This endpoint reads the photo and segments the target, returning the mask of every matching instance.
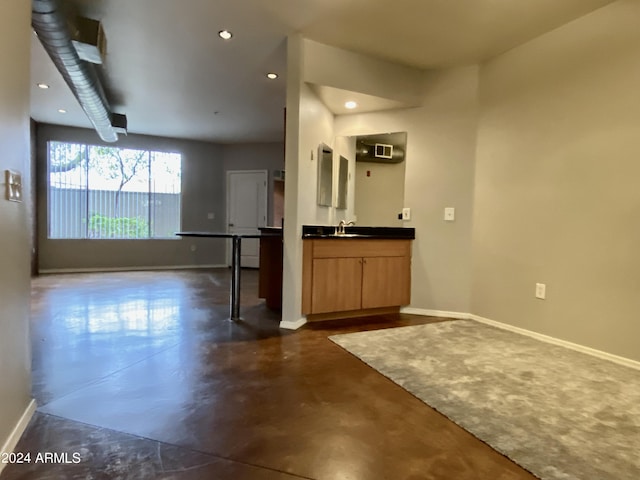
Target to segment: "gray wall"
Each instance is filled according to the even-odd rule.
[[[268,170],[269,175],[268,188],[268,212],[267,225],[273,225],[273,210],[272,206],[273,194],[273,180],[274,170],[284,170],[284,143],[258,143],[254,144],[231,144],[223,146],[224,171],[243,170]],[[225,191],[226,189],[226,179],[225,181]]]
[[[47,142],[51,140],[99,145],[103,144],[93,130],[43,124],[38,124],[37,129],[39,267],[41,271],[64,270],[216,265],[225,264],[226,240],[219,239],[133,240],[57,240],[47,238]],[[284,143],[235,144],[223,145],[201,142],[130,134],[121,137],[117,144],[123,147],[181,152],[183,157],[182,202],[182,229],[200,231],[226,231],[226,172],[230,170],[269,170],[269,203],[273,194],[273,172],[284,168]],[[268,222],[272,223],[272,211],[270,207]],[[213,220],[207,217],[213,213]]]
[[[640,361],[640,247],[640,99],[639,90],[640,1],[621,0],[572,22],[483,64],[480,74],[481,121],[478,135],[474,229],[472,312],[484,317]],[[535,282],[547,283],[547,299],[543,301],[534,298]]]
[[[473,207],[473,188],[477,119],[478,66],[447,69],[431,73],[425,77],[422,107],[337,116],[335,122],[336,135],[347,135],[407,131],[407,137],[403,199],[403,206],[411,208],[411,220],[399,224],[417,229],[412,249],[412,293],[410,307],[421,311],[458,312],[470,312],[472,227]],[[456,222],[445,222],[443,216],[445,207],[456,207]],[[355,205],[359,224],[364,224]]]
[[[0,63],[3,67],[0,83],[0,164],[2,189],[0,200],[0,359],[0,451],[30,402],[30,356],[28,326],[30,294],[30,219],[30,141],[29,110],[30,80],[29,76],[30,40],[30,3],[22,0],[5,0],[0,3]],[[22,173],[25,201],[21,203],[7,202],[4,195],[4,172],[8,168]]]
[[[404,206],[405,162],[397,163],[380,163],[357,161],[355,165],[355,192],[351,192],[355,196],[354,205],[354,212],[357,217],[357,225],[374,225],[404,227],[404,222],[398,219],[398,214],[402,212]]]
[[[39,267],[41,271],[56,270],[161,267],[174,266],[218,265],[225,263],[225,239],[212,239],[102,240],[56,240],[47,238],[47,141],[52,140],[100,145],[104,144],[92,130],[51,125],[39,124],[37,128],[37,137],[39,249]],[[123,147],[180,152],[183,156],[182,187],[182,229],[200,231],[223,231],[225,214],[223,146],[209,143],[138,135],[132,135],[122,136],[116,145]],[[207,219],[209,212],[214,214],[214,220]]]

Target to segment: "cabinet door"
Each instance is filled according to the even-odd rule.
[[[311,313],[323,313],[352,310],[357,310],[361,308],[362,279],[362,258],[321,258],[313,260]]]
[[[363,260],[362,299],[362,309],[406,305],[410,303],[410,284],[411,280],[410,265],[410,257],[368,257]]]

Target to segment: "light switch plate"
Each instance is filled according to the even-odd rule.
[[[6,199],[10,201],[17,202],[22,202],[22,183],[21,174],[18,172],[10,170],[5,170],[5,179]]]
[[[444,220],[447,221],[455,221],[455,208],[453,207],[448,207],[444,209]]]
[[[402,209],[402,220],[405,221],[409,221],[411,218],[411,209],[406,207]]]

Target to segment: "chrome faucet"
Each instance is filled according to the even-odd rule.
[[[345,227],[347,226],[351,226],[355,225],[355,222],[351,221],[347,222],[345,220],[341,220],[337,226],[335,234],[338,235],[344,235],[345,233]]]

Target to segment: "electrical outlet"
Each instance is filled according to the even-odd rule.
[[[411,218],[411,209],[406,207],[402,209],[402,220],[405,221],[409,221]]]
[[[194,244],[193,243],[190,247],[191,252],[195,252],[197,250],[197,246]]]
[[[546,284],[540,283],[536,283],[535,296],[536,298],[541,299],[545,299],[546,297]]]
[[[210,220],[216,219],[215,218],[215,213],[211,212],[210,211],[207,215],[207,219]]]
[[[444,220],[447,221],[455,221],[455,208],[453,207],[448,207],[444,209]]]

